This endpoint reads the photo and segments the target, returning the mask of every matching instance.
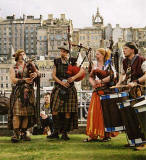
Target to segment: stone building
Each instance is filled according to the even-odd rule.
[[[9,79],[8,72],[11,62],[7,61],[7,57],[10,58],[12,53],[12,49],[13,47],[15,52],[17,49],[22,48],[25,50],[27,55],[34,55],[37,61],[41,74],[41,87],[53,86],[54,83],[51,76],[53,63],[53,60],[59,56],[59,52],[58,48],[65,43],[68,44],[68,38],[75,44],[81,44],[87,48],[92,48],[92,60],[95,60],[96,50],[101,47],[107,48],[111,39],[113,39],[114,43],[119,53],[122,60],[122,47],[125,42],[130,41],[136,42],[139,46],[140,54],[146,57],[146,27],[142,28],[122,28],[118,23],[115,28],[110,24],[104,27],[104,19],[100,14],[98,7],[96,14],[92,16],[92,26],[83,28],[73,28],[72,20],[66,18],[65,14],[61,14],[59,18],[54,18],[53,14],[49,14],[47,19],[43,20],[41,14],[39,18],[34,18],[34,16],[24,16],[16,19],[15,15],[4,18],[0,18],[0,72],[2,76],[0,78],[0,88],[3,89],[11,88]],[[89,84],[89,78],[87,73],[85,78],[82,82],[82,89],[91,89],[91,86]],[[84,64],[84,66],[87,71],[88,66],[87,58]],[[85,50],[81,50],[81,55],[83,59],[85,55]],[[75,47],[71,47],[76,56],[77,51]]]
[[[11,66],[11,64],[7,63],[6,63],[2,62],[4,63],[0,63],[0,91],[4,92],[2,91],[7,90],[11,90],[11,83],[9,75],[9,70]]]
[[[116,43],[120,40],[124,40],[124,35],[123,28],[121,28],[119,24],[116,24],[116,26],[117,27],[113,28],[113,35],[112,36],[114,43]]]
[[[111,40],[112,36],[113,38],[112,32],[113,34],[113,29],[111,24],[107,24],[109,25],[105,26],[104,31],[105,29],[105,40]]]
[[[41,75],[40,84],[40,86],[43,90],[43,87],[50,87],[54,85],[54,83],[52,79],[52,74],[53,64],[54,66],[53,61],[51,61],[47,58],[43,60],[37,60],[36,63],[39,69],[39,71]]]
[[[15,15],[12,16],[7,16],[6,19],[2,19],[0,22],[0,56],[6,56],[10,57],[11,53],[11,47],[12,45],[15,51],[21,48],[25,50],[27,55],[36,55],[37,53],[37,29],[42,23],[42,17],[40,14],[40,18],[34,18],[34,16],[27,16],[23,15],[23,17],[17,18],[16,19]]]
[[[79,30],[79,43],[80,43],[84,46],[88,48],[92,48],[92,54],[94,59],[95,57],[96,49],[100,47],[103,47],[104,33],[104,26],[103,26],[104,24],[103,19],[99,12],[99,10],[97,7],[97,11],[95,17],[93,14],[92,19],[92,25],[91,27],[81,28]]]
[[[48,17],[48,19],[43,21],[43,24],[40,28],[39,26],[37,37],[37,44],[38,48],[37,49],[38,55],[43,55],[47,54],[51,60],[57,57],[58,57],[59,52],[58,47],[59,47],[65,43],[67,44],[68,42],[68,37],[69,33],[72,37],[73,28],[72,21],[66,19],[65,14],[62,14],[61,13],[60,18],[53,18],[53,14],[49,14]]]

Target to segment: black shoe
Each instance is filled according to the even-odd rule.
[[[57,134],[52,134],[48,136],[47,135],[47,139],[59,139],[59,135]]]
[[[13,133],[14,131],[14,134],[11,138],[11,142],[14,143],[18,143],[20,140],[20,132],[18,128],[16,129],[14,129]]]
[[[70,140],[70,139],[67,134],[67,133],[63,134],[62,133],[61,139],[66,140],[64,141]]]
[[[110,137],[106,137],[101,140],[99,141],[102,142],[106,142],[111,141],[111,138]]]
[[[135,148],[135,144],[134,146],[130,146],[130,144],[125,144],[124,147],[129,148]]]
[[[21,136],[21,140],[26,141],[31,141],[31,138],[29,136],[23,135]]]
[[[82,141],[84,142],[100,142],[100,140],[98,139],[89,139],[87,138]]]
[[[28,135],[27,137],[27,131],[26,133],[27,129],[25,128],[24,128],[21,130],[21,134],[20,139],[24,141],[31,141],[31,139]]]
[[[130,144],[126,144],[123,146],[127,148],[131,147]]]
[[[15,136],[12,136],[11,138],[11,142],[14,143],[18,143],[20,141],[19,137]]]

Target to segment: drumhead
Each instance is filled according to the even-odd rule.
[[[133,107],[137,107],[146,105],[146,100],[144,100],[140,102],[135,104]]]
[[[128,93],[126,92],[121,92],[119,93],[109,94],[101,95],[100,98],[102,100],[111,99],[123,97],[127,97],[128,95]]]

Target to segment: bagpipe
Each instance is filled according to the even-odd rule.
[[[35,83],[36,89],[36,102],[35,109],[36,115],[35,115],[37,127],[39,129],[41,125],[40,120],[40,75],[36,75],[38,76],[36,78],[32,78]],[[30,59],[24,60],[25,61],[28,72],[28,75],[31,79],[31,73],[37,72],[39,68],[38,67],[35,63],[33,63],[35,60],[35,58]]]
[[[94,75],[95,75],[100,79],[106,78],[109,74],[108,70],[104,70],[96,69],[94,71]]]
[[[84,62],[86,58],[91,51],[91,48],[87,48],[83,46],[81,45],[83,44],[78,45],[71,43],[70,38],[71,37],[70,32],[70,26],[68,26],[68,35],[69,51],[69,57],[70,55],[69,60],[69,62],[68,69],[66,73],[70,75],[70,76],[74,76],[74,75],[78,74],[81,69],[82,65]],[[78,67],[77,64],[77,63],[81,49],[84,49],[86,52],[86,54],[81,63]],[[71,45],[72,47],[76,47],[78,48],[78,52],[77,57],[72,57],[71,54]],[[77,82],[82,80],[85,76],[85,72],[84,69],[81,75],[81,76],[74,80]],[[66,45],[65,42],[64,45]]]
[[[27,73],[29,78],[32,78],[37,84],[37,81],[39,77],[39,76],[35,78],[33,78],[31,77],[31,73],[37,72],[38,68],[36,64],[32,62],[36,61],[35,60],[35,58],[31,58],[33,59],[24,59],[24,61],[26,65],[26,67],[28,71],[28,73]]]
[[[77,74],[80,70],[86,58],[87,56],[88,58],[88,55],[91,50],[91,48],[88,49],[82,46],[82,44],[78,45],[72,44],[73,47],[78,47],[78,51],[79,49],[77,57],[75,58],[72,57],[70,60],[70,64],[69,64],[67,73],[71,76],[73,76]],[[77,62],[80,52],[81,49],[86,49],[86,54],[81,63],[78,67],[77,65]],[[85,77],[85,70],[80,77],[75,80],[77,82],[81,80]]]
[[[110,49],[111,55],[104,63],[104,70],[99,69],[97,68],[93,70],[93,63],[91,59],[91,57],[89,57],[89,62],[88,71],[90,74],[91,75],[96,76],[100,79],[102,80],[103,79],[109,76],[110,78],[110,82],[107,83],[107,86],[112,86],[116,84],[117,82],[117,76],[115,76],[115,75],[114,71],[115,72],[112,65],[113,61],[113,52],[112,54],[113,50],[113,40],[110,40],[110,44],[108,48],[109,51]]]

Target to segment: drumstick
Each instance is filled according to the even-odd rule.
[[[111,89],[114,88],[118,88],[129,87],[128,85],[122,85],[118,86],[114,86],[110,87]]]
[[[110,87],[111,89],[114,88],[121,88],[125,87],[126,88],[131,88],[127,85],[122,85],[118,86],[114,86]],[[137,84],[137,86],[144,87],[142,88],[146,87],[146,85],[143,85]]]

